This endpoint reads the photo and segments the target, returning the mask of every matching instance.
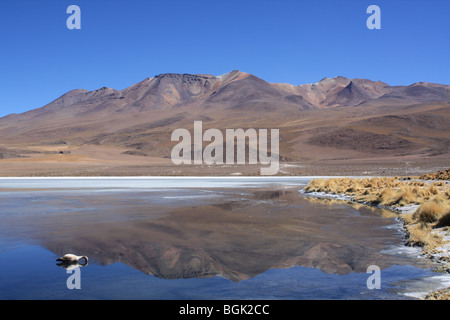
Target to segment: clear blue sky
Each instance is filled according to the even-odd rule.
[[[283,82],[295,84],[314,83],[325,77],[345,76],[381,80],[391,85],[406,85],[421,81],[450,84],[450,1],[444,0],[253,0],[2,0],[0,8],[0,117],[12,113],[19,113],[45,105],[70,90],[80,88],[92,90],[105,86],[120,90],[144,79],[162,73],[205,73],[219,75],[235,69],[251,73],[270,82]],[[81,30],[70,30],[66,28],[67,8],[71,3],[81,7]],[[381,8],[381,30],[368,30],[366,8],[374,3]]]

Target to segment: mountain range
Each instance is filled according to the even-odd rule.
[[[177,128],[192,129],[194,120],[202,120],[204,128],[216,128],[222,130],[229,128],[280,128],[280,154],[282,162],[297,168],[322,163],[345,162],[347,166],[357,160],[361,162],[380,161],[386,163],[433,163],[433,169],[445,166],[450,150],[450,85],[421,82],[403,86],[391,86],[383,82],[364,79],[351,79],[343,77],[325,78],[315,83],[298,85],[283,83],[270,83],[249,73],[235,70],[220,76],[204,74],[163,74],[151,77],[122,90],[103,87],[92,91],[77,89],[68,92],[45,106],[20,114],[12,114],[0,119],[0,164],[0,175],[7,175],[15,170],[15,174],[83,174],[87,172],[94,174],[123,174],[118,168],[154,168],[155,164],[171,167],[170,153],[175,143],[171,141],[171,132]],[[161,174],[177,174],[173,171],[165,171]],[[142,169],[142,174],[156,172]]]

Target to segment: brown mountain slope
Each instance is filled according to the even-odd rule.
[[[356,161],[365,165],[372,161],[401,164],[415,162],[433,165],[432,171],[438,166],[448,166],[448,156],[450,152],[450,86],[426,83],[392,87],[382,82],[363,79],[325,78],[317,83],[297,86],[288,84],[272,84],[250,74],[235,70],[221,76],[177,74],[164,74],[149,78],[123,90],[104,88],[92,91],[73,90],[45,106],[22,114],[14,114],[0,119],[0,175],[61,174],[132,174],[185,174],[181,167],[173,168],[169,156],[176,142],[171,142],[171,132],[179,127],[193,131],[194,120],[203,120],[203,129],[216,128],[223,131],[228,128],[280,128],[280,155],[283,162],[292,164],[291,169],[283,169],[281,173],[302,173],[299,168],[321,166],[327,163],[352,167]],[[227,174],[244,168],[213,167],[210,174]],[[165,168],[155,172],[155,163]],[[190,166],[186,171],[193,172]]]

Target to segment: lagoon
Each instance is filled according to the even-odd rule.
[[[385,217],[376,209],[308,198],[299,193],[312,177],[222,177],[206,178],[150,177],[130,178],[113,177],[109,178],[0,178],[0,299],[176,299],[380,299],[413,299],[427,290],[443,287],[448,279],[432,271],[432,265],[420,258],[418,249],[403,247],[404,235],[397,220]],[[71,273],[56,264],[56,258],[66,253],[89,256],[89,264],[81,269],[81,289],[68,289],[66,282]],[[382,284],[380,291],[367,289],[367,268],[371,265],[380,265]]]

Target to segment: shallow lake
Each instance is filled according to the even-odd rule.
[[[72,178],[0,179],[0,299],[285,299],[412,299],[420,293],[445,286],[448,277],[432,272],[433,266],[419,257],[418,249],[403,247],[404,235],[397,220],[385,217],[376,209],[308,198],[299,192],[311,179],[306,177],[269,177],[189,178]],[[66,253],[89,256],[87,266],[58,266],[55,259]],[[380,267],[380,289],[368,289],[367,282],[372,273],[367,273],[368,266]],[[80,289],[69,287],[76,282]]]

